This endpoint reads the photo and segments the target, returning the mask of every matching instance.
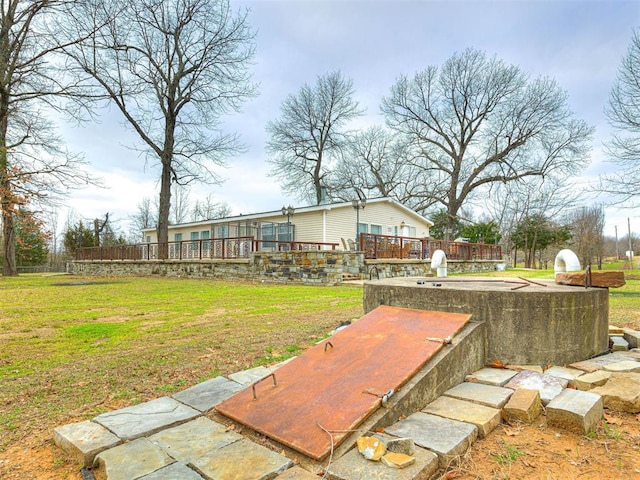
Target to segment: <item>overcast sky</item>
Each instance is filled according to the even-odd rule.
[[[228,168],[219,171],[228,181],[219,187],[202,186],[191,190],[191,201],[212,192],[217,200],[228,203],[236,215],[280,209],[283,204],[299,205],[294,199],[283,196],[273,178],[267,177],[268,167],[265,162],[266,122],[278,118],[283,98],[296,93],[304,83],[313,84],[318,76],[337,69],[353,80],[357,99],[368,113],[358,122],[360,126],[383,122],[379,104],[400,74],[410,75],[431,65],[440,65],[455,53],[473,46],[521,68],[533,77],[542,75],[555,78],[569,94],[569,102],[577,117],[596,127],[592,163],[579,182],[580,188],[613,166],[603,162],[602,143],[611,135],[603,111],[620,62],[629,45],[633,28],[640,25],[640,1],[607,0],[603,1],[556,0],[506,1],[279,0],[231,0],[235,8],[249,7],[248,21],[257,32],[254,80],[259,83],[259,96],[246,103],[241,114],[225,118],[224,129],[238,132],[248,147],[246,154],[228,160]],[[81,128],[62,127],[62,133],[72,150],[84,153],[92,171],[104,179],[105,189],[89,189],[73,193],[68,205],[82,218],[102,217],[107,211],[125,229],[129,216],[144,197],[157,197],[159,170],[146,165],[137,152],[128,148],[138,140],[122,123],[118,111],[103,111],[102,123]],[[615,224],[621,237],[627,230],[627,217],[631,218],[631,231],[640,232],[640,210],[607,209],[606,235],[613,235]]]

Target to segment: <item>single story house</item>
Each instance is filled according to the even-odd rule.
[[[362,233],[419,238],[426,238],[433,223],[409,208],[390,198],[378,198],[361,201],[355,207],[354,202],[346,202],[300,207],[284,207],[280,210],[215,219],[169,226],[169,242],[250,237],[262,243],[262,247],[270,247],[269,242],[311,242],[321,244],[338,244],[338,248],[348,248],[348,242],[353,241]],[[146,243],[157,243],[157,233],[155,228],[146,228],[143,232]]]

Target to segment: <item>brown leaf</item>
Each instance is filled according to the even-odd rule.
[[[385,433],[385,428],[383,427],[379,427],[375,429],[375,432],[378,433]]]
[[[450,480],[461,477],[463,473],[457,470],[453,470],[453,471],[448,472],[441,478],[448,480]]]
[[[492,362],[486,364],[487,367],[498,368],[504,369],[506,368],[508,364],[506,364],[500,361],[499,359],[495,358],[494,358]]]

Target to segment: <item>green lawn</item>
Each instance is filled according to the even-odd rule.
[[[103,411],[161,396],[220,374],[227,374],[261,364],[271,363],[290,357],[325,336],[339,323],[362,316],[362,290],[358,288],[291,286],[164,278],[111,278],[58,275],[24,275],[19,278],[0,278],[0,450],[37,430],[92,417]]]

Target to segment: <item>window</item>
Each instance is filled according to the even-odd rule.
[[[146,236],[146,243],[151,243],[151,236],[147,235],[149,236]]]
[[[371,224],[370,227],[370,233],[373,234],[382,234],[382,227],[381,225],[377,225]]]
[[[182,233],[175,233],[174,236],[174,241],[177,242],[182,241]]]
[[[202,244],[202,249],[204,253],[201,254],[204,256],[208,256],[208,252],[210,248],[210,242],[208,241],[203,241]],[[210,230],[200,231],[200,238],[204,240],[208,240],[210,237]]]
[[[263,248],[275,248],[276,245],[272,241],[276,240],[276,230],[275,225],[277,224],[271,223],[266,223],[261,225],[261,236],[262,244]]]
[[[368,224],[364,223],[358,223],[357,232],[358,232],[358,236],[362,233],[368,233]]]
[[[279,223],[278,226],[278,240],[283,241],[290,241],[288,242],[294,241],[294,234],[295,228],[293,224],[289,223]]]
[[[216,238],[228,238],[229,236],[229,226],[227,225],[219,225],[217,228],[217,234]]]

